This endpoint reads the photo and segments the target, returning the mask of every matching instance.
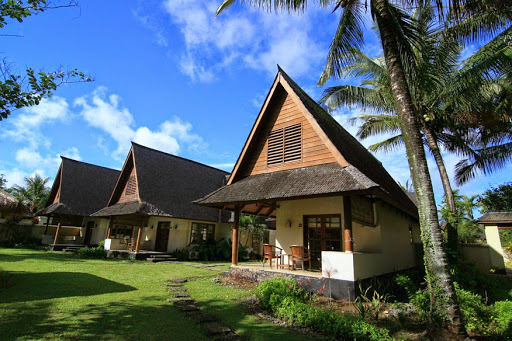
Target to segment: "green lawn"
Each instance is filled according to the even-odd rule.
[[[138,261],[98,260],[88,260],[72,258],[67,254],[40,251],[0,248],[0,268],[9,273],[11,284],[10,288],[0,288],[0,335],[1,340],[58,339],[158,340],[164,339],[183,340],[208,340],[198,324],[166,302],[169,293],[165,290],[166,279],[175,278],[188,278],[186,285],[202,310],[219,318],[228,326],[252,340],[265,340],[278,337],[282,340],[302,340],[301,336],[288,330],[262,321],[247,313],[245,305],[240,302],[253,293],[245,290],[228,288],[212,282],[217,273],[206,269],[201,269],[179,264],[154,264]],[[226,270],[228,265],[221,265]]]

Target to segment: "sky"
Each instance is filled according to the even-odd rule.
[[[93,78],[93,82],[61,85],[51,99],[45,100],[39,105],[15,111],[6,120],[0,121],[0,174],[4,174],[8,186],[23,185],[23,179],[36,173],[54,180],[62,156],[120,170],[130,147],[130,141],[213,166],[231,172],[275,77],[278,63],[313,99],[319,99],[324,89],[316,85],[326,59],[328,49],[339,19],[339,14],[312,5],[301,15],[267,13],[236,4],[216,18],[214,12],[222,0],[185,0],[109,1],[89,0],[80,2],[80,7],[51,10],[28,18],[21,24],[11,21],[2,29],[0,54],[14,72],[21,72],[29,66],[38,71],[71,70],[76,68]],[[405,149],[375,155],[398,183],[405,184],[410,177]],[[479,176],[460,188],[460,193],[472,196],[510,180],[509,166],[505,169],[490,176]],[[365,53],[373,57],[383,54],[380,43],[370,29],[371,24],[367,17]],[[358,108],[342,109],[332,115],[354,136],[358,128],[348,124],[347,120],[362,113]],[[429,161],[436,199],[440,203],[443,191],[433,160]],[[445,154],[446,164],[451,173],[458,160],[457,156]],[[343,83],[358,84],[356,79],[341,79],[329,82],[326,86]],[[366,146],[381,140],[382,136],[360,141]]]

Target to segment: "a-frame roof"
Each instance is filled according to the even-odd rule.
[[[190,160],[152,149],[132,142],[132,147],[129,153],[118,182],[114,190],[108,206],[95,213],[94,216],[111,216],[135,214],[164,216],[211,221],[218,221],[219,214],[217,209],[194,205],[192,201],[205,195],[219,188],[225,184],[227,172]],[[135,170],[138,197],[123,203],[119,199],[126,182],[121,179],[127,178],[126,174],[132,171],[132,166]],[[223,221],[229,220],[229,213],[224,212]]]
[[[197,201],[201,205],[218,207],[223,206],[232,208],[233,204],[246,204],[267,201],[358,192],[378,195],[409,214],[417,217],[417,208],[375,157],[349,133],[328,113],[301,89],[279,66],[278,73],[235,166],[227,185]],[[284,93],[290,97],[334,156],[335,162],[300,168],[281,170],[264,174],[259,174],[247,176],[246,168],[251,156],[249,155],[258,134],[265,134],[261,127],[271,114],[267,107],[274,97],[280,96]]]
[[[109,199],[120,172],[116,170],[66,158],[61,156],[62,161],[55,179],[48,199],[44,209],[36,213],[36,215],[46,215],[57,214],[83,216],[88,216],[105,206]]]

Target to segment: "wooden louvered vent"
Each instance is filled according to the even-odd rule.
[[[126,185],[125,194],[127,196],[136,194],[136,180],[134,175],[130,175]]]
[[[268,145],[267,164],[272,165],[291,161],[300,160],[302,157],[302,124],[298,123],[293,125],[271,131],[268,138]]]

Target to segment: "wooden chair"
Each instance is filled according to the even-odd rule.
[[[311,255],[309,249],[303,246],[296,245],[292,245],[290,246],[291,252],[291,258],[293,269],[296,270],[296,262],[301,260],[302,264],[302,269],[304,272],[304,262],[309,262],[309,271],[311,271]]]
[[[263,268],[267,258],[269,260],[270,268],[272,268],[272,259],[277,259],[277,265],[279,265],[279,259],[281,258],[282,252],[282,248],[269,244],[263,244],[263,254],[264,252],[263,261]]]

